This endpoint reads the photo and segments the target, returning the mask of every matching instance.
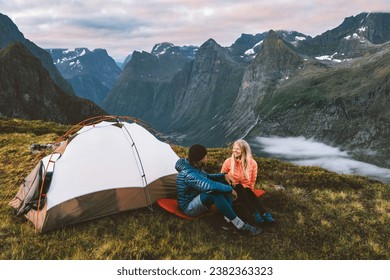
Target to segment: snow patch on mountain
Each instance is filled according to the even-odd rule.
[[[255,44],[252,48],[247,50],[244,54],[248,56],[256,55],[256,50],[255,52],[256,47],[260,46],[263,42],[263,40],[261,40],[261,41]]]
[[[54,61],[55,66],[56,65],[74,61],[75,60],[82,56],[86,55],[89,50],[84,48],[77,48],[73,50],[67,49],[65,49],[61,50],[62,55],[60,55],[61,57],[61,59],[59,58]],[[51,54],[56,51],[58,55],[58,50],[54,49],[48,49],[49,53]],[[71,63],[68,65],[73,66],[74,63]]]
[[[326,55],[318,56],[314,57],[318,60],[323,61],[329,61],[339,63],[345,62],[350,60],[349,58],[343,59],[338,59],[334,58],[334,57],[339,54],[336,51],[335,53],[331,55]],[[340,54],[343,55],[345,54]]]

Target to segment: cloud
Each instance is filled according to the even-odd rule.
[[[304,158],[331,157],[348,157],[347,152],[343,151],[336,147],[332,147],[322,143],[316,141],[312,139],[307,139],[302,136],[300,137],[288,137],[284,138],[276,137],[271,138],[263,137],[256,137],[256,141],[262,146],[264,152],[277,155],[282,156],[293,159],[298,158]]]
[[[207,1],[183,0],[150,0],[138,1],[116,0],[109,1],[93,0],[59,0],[55,1],[43,0],[30,1],[24,0],[6,1],[0,0],[1,12],[9,16],[27,38],[44,48],[61,47],[72,48],[84,46],[91,49],[98,48],[105,48],[111,56],[119,60],[123,59],[134,50],[140,50],[151,51],[154,44],[166,41],[179,45],[200,45],[211,37],[223,46],[229,46],[243,33],[253,34],[265,32],[271,29],[282,29],[299,31],[312,36],[318,35],[341,24],[344,18],[365,11],[385,11],[388,7],[388,0],[374,0],[370,1],[354,0],[327,1],[323,0],[305,0],[297,1],[287,0],[269,1],[265,0],[251,1],[246,0],[236,1],[211,0]]]
[[[380,167],[367,163],[351,159],[347,152],[343,151],[336,147],[329,146],[323,143],[318,142],[313,139],[309,139],[302,137],[256,137],[250,141],[254,153],[256,154],[270,156],[290,161],[298,165],[311,166],[318,166],[338,173],[351,174],[358,174],[375,178],[386,183],[390,183],[390,169]]]

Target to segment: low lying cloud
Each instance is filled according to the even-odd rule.
[[[350,157],[346,151],[343,151],[336,147],[332,147],[314,140],[303,137],[285,137],[287,138],[273,137],[269,138],[265,137],[256,137],[250,141],[254,153],[256,154],[269,156],[286,160],[299,165],[308,166],[318,166],[342,174],[357,174],[374,178],[386,183],[390,183],[390,169],[379,167],[375,165],[355,160]]]
[[[322,157],[348,157],[347,152],[342,151],[338,148],[329,146],[323,143],[317,142],[312,139],[307,139],[304,137],[292,137],[280,138],[276,137],[272,138],[260,137],[255,138],[263,148],[263,151],[267,153],[291,159],[302,158],[308,159]]]

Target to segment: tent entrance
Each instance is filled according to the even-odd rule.
[[[46,195],[50,187],[53,172],[45,172],[45,168],[42,159],[34,170],[28,175],[24,182],[24,188],[21,188],[23,194],[18,194],[17,197],[21,201],[19,206],[16,210],[16,215],[19,216],[28,213],[31,209],[36,210],[42,210],[46,204]],[[24,199],[20,198],[24,197]]]

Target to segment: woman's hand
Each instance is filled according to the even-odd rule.
[[[233,177],[233,176],[228,173],[226,173],[225,176],[225,180],[229,185],[234,186],[235,184]]]

